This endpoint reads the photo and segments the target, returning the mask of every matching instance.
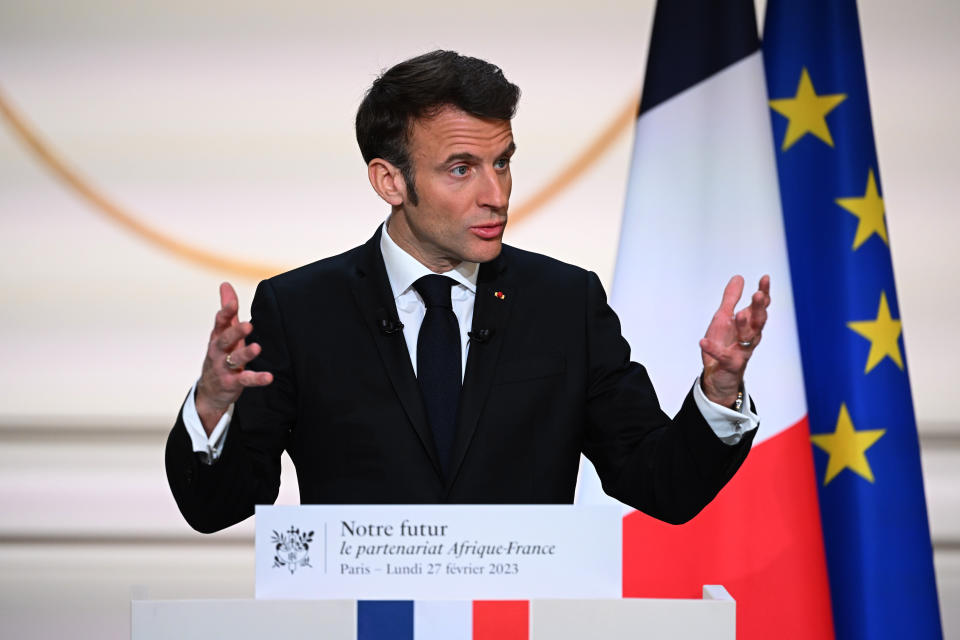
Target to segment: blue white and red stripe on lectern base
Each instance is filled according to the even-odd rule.
[[[357,640],[525,640],[529,639],[529,601],[357,601]]]

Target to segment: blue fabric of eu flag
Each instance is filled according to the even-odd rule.
[[[836,635],[838,639],[937,638],[942,637],[917,437],[874,140],[856,6],[854,0],[768,0],[763,49],[802,358]]]

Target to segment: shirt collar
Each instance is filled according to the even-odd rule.
[[[396,299],[411,288],[414,282],[420,278],[435,273],[404,250],[392,239],[387,231],[387,220],[382,226],[381,233],[380,247],[393,295]],[[475,294],[479,268],[479,263],[463,261],[453,269],[443,274],[451,278]]]

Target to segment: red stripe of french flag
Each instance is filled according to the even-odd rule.
[[[472,624],[473,640],[529,640],[529,601],[473,601],[473,619]]]

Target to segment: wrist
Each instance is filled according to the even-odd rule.
[[[700,383],[701,389],[708,400],[716,404],[739,411],[742,406],[744,399],[742,381],[735,386],[726,386],[720,387],[714,384],[708,378],[707,373],[701,374]]]
[[[202,425],[208,436],[213,432],[220,420],[226,413],[230,406],[221,407],[212,401],[202,390],[198,384],[194,399],[195,408]]]

